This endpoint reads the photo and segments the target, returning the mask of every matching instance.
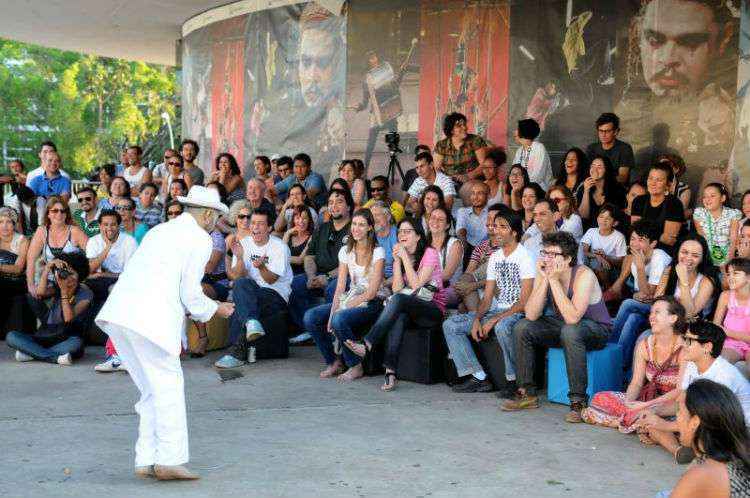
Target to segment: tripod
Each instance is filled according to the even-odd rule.
[[[405,183],[405,176],[401,167],[397,154],[402,151],[397,147],[393,148],[389,147],[390,160],[387,171],[386,176],[389,180],[391,185],[395,185],[395,175],[396,171],[397,171],[402,180],[402,184]]]

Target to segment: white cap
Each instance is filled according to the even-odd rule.
[[[186,197],[177,195],[176,200],[182,204],[188,206],[192,206],[209,208],[217,210],[226,215],[229,211],[228,207],[221,202],[219,194],[217,190],[197,185],[191,188]]]

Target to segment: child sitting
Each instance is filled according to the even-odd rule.
[[[742,258],[734,258],[727,264],[727,270],[729,290],[722,291],[714,318],[714,324],[723,326],[726,336],[721,355],[732,364],[745,359],[746,364],[750,364],[750,259]]]
[[[623,234],[614,228],[618,225],[618,208],[611,204],[606,204],[600,208],[597,218],[597,227],[588,229],[581,239],[580,244],[584,258],[582,262],[590,267],[596,275],[603,289],[607,289],[618,276],[622,262],[627,253],[627,243]]]

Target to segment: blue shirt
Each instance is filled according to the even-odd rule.
[[[302,183],[302,184],[308,192],[311,189],[320,190],[313,200],[318,207],[324,205],[326,200],[326,186],[323,177],[318,173],[311,171]],[[292,174],[278,183],[274,184],[277,194],[286,194],[292,186],[300,182],[297,179],[296,175]]]
[[[393,273],[393,257],[392,253],[393,247],[397,242],[397,228],[392,226],[388,236],[382,238],[376,234],[377,241],[380,247],[384,248],[385,256],[385,262],[384,273],[386,278],[390,278]]]
[[[71,190],[71,180],[58,173],[54,176],[49,178],[46,173],[33,178],[28,187],[39,197],[47,198],[51,196],[65,194],[70,194]]]

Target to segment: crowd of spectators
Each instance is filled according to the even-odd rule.
[[[644,443],[662,445],[682,464],[698,458],[699,466],[687,473],[677,488],[696,487],[701,475],[746,476],[750,473],[747,426],[750,422],[750,387],[739,362],[750,363],[750,191],[744,193],[738,210],[723,184],[706,184],[691,205],[692,187],[681,180],[686,165],[677,155],[662,155],[638,178],[633,177],[634,158],[631,146],[618,139],[619,118],[606,112],[594,123],[598,139],[584,148],[572,147],[564,155],[555,176],[547,149],[538,139],[541,127],[532,118],[519,121],[515,136],[519,146],[510,165],[504,150],[467,131],[466,117],[455,112],[444,119],[445,138],[433,148],[418,146],[402,192],[393,190],[387,176],[369,176],[361,160],[348,158],[334,168],[339,176],[328,186],[307,154],[253,158],[248,176],[230,153],[220,153],[211,165],[196,165],[199,145],[190,139],[163,153],[164,162],[151,169],[142,164],[142,148],[127,146],[119,163],[99,167],[95,183],[74,191],[54,142],[44,142],[39,149],[40,166],[29,171],[17,160],[0,180],[12,186],[0,213],[0,326],[6,329],[14,316],[36,317],[6,334],[18,362],[35,360],[68,365],[83,354],[90,322],[150,228],[183,215],[179,199],[195,184],[214,188],[231,210],[211,234],[214,249],[203,279],[204,293],[217,300],[233,299],[236,308],[229,322],[230,349],[214,363],[217,368],[236,368],[249,362],[254,341],[270,333],[286,333],[291,343],[313,340],[326,364],[319,377],[349,382],[366,375],[363,365],[378,347],[384,351],[384,392],[396,389],[403,336],[409,328],[441,328],[458,378],[451,388],[460,393],[495,391],[471,344],[495,335],[505,366],[505,387],[500,393],[502,411],[533,409],[540,405],[534,367],[537,348],[563,348],[567,368],[570,423],[587,422],[638,434]],[[628,387],[623,391],[600,392],[588,399],[587,352],[604,348],[609,343],[620,344]],[[288,331],[265,331],[262,319],[286,309],[290,318]],[[125,370],[109,341],[97,372]],[[199,339],[190,354],[203,357],[208,345],[206,324],[197,324]],[[712,434],[723,423],[732,437]]]

